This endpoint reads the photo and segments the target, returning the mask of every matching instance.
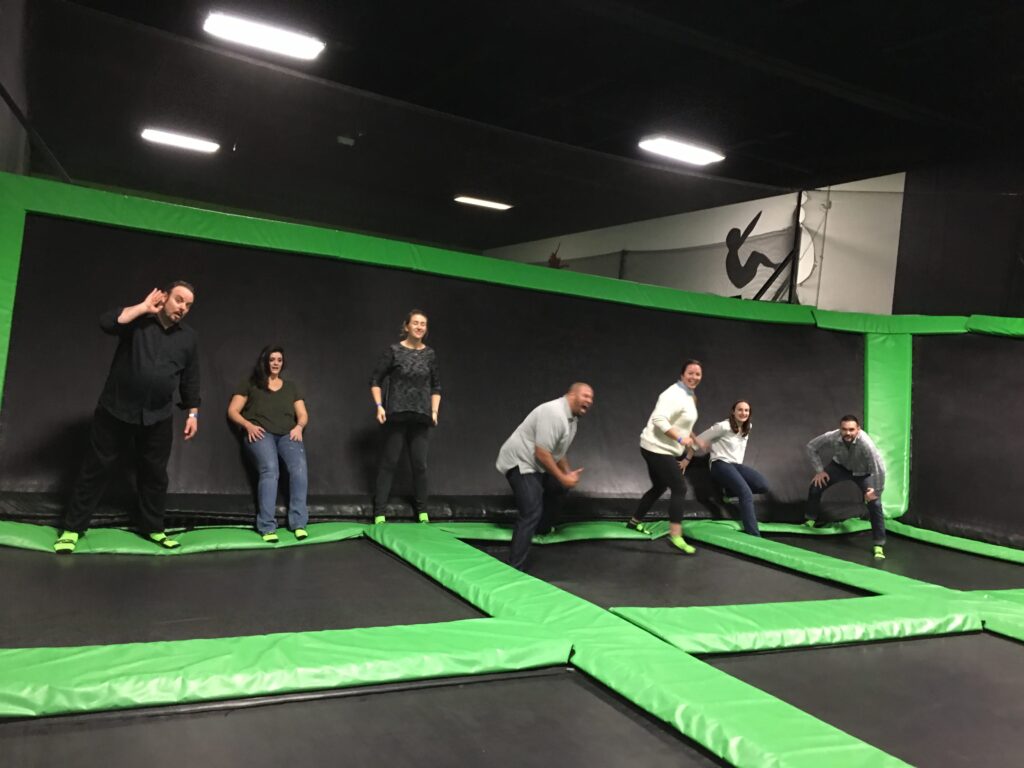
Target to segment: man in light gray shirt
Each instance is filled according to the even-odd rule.
[[[560,510],[565,494],[579,482],[583,468],[572,470],[565,456],[575,436],[579,417],[585,415],[593,403],[593,389],[585,383],[577,382],[572,385],[564,396],[536,406],[501,447],[496,464],[498,471],[505,475],[513,491],[519,512],[510,549],[509,564],[522,570],[535,532],[549,532]]]
[[[849,480],[856,483],[860,488],[869,512],[874,542],[874,558],[880,560],[885,558],[884,549],[886,535],[883,509],[880,499],[885,483],[885,468],[883,460],[872,439],[861,429],[859,419],[855,416],[848,414],[841,417],[839,429],[827,432],[811,440],[806,447],[808,456],[816,473],[812,479],[808,495],[807,526],[819,527],[823,524],[819,521],[821,496],[826,489],[837,483]],[[823,466],[822,455],[830,456],[828,466]]]

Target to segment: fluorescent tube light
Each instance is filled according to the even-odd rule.
[[[151,142],[168,145],[205,153],[212,153],[219,150],[219,144],[209,140],[152,128],[146,128],[141,133],[142,138]]]
[[[642,140],[638,146],[644,150],[686,163],[701,166],[724,160],[725,156],[712,150],[692,144],[680,141],[664,136],[657,136]]]
[[[455,201],[464,204],[471,205],[504,211],[513,208],[509,204],[477,198],[466,196],[459,196],[454,198]]]
[[[219,38],[243,45],[254,47],[291,57],[307,60],[315,59],[325,48],[324,42],[310,36],[239,17],[219,12],[211,12],[206,19],[203,26],[204,31]]]

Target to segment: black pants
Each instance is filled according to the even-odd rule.
[[[568,491],[558,480],[547,473],[523,473],[516,467],[506,472],[506,477],[514,493],[518,514],[510,549],[509,564],[518,569],[522,569],[535,533],[546,533],[550,531],[561,510],[564,499]]]
[[[417,513],[426,511],[428,492],[427,468],[429,425],[421,422],[394,422],[389,420],[384,426],[384,440],[376,480],[374,500],[374,515],[384,515],[386,509],[396,468],[402,452],[403,445],[407,445],[413,476],[415,509]]]
[[[857,484],[863,494],[868,486],[867,476],[859,475],[854,475],[847,469],[832,461],[823,469],[830,477],[824,487],[819,488],[812,484],[809,488],[808,495],[807,519],[816,521],[819,517],[821,497],[825,490],[840,482],[851,481]],[[886,534],[884,514],[880,498],[866,503],[870,518],[874,544],[884,546],[886,542]]]
[[[681,523],[683,518],[683,508],[686,492],[684,477],[679,465],[679,458],[668,455],[655,453],[641,447],[641,453],[646,463],[652,486],[641,498],[633,517],[640,522],[667,488],[672,490],[669,510],[669,520],[674,523]]]
[[[128,451],[134,453],[136,468],[140,532],[147,534],[163,530],[166,495],[168,484],[167,466],[173,439],[173,419],[169,418],[151,425],[131,424],[120,421],[103,408],[97,407],[92,424],[89,448],[75,484],[65,519],[64,529],[80,533],[85,532],[108,484],[110,472],[119,458]]]

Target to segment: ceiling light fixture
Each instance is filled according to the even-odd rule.
[[[725,156],[713,150],[686,142],[681,141],[664,136],[655,136],[643,140],[638,144],[641,149],[689,164],[701,166],[724,160]]]
[[[153,128],[145,128],[141,133],[141,137],[147,141],[205,153],[212,153],[218,151],[221,146],[217,143],[209,140]]]
[[[243,18],[219,12],[210,12],[203,25],[204,31],[219,38],[244,45],[258,48],[287,56],[305,60],[315,59],[325,48],[324,42],[310,36]]]
[[[454,198],[454,201],[464,204],[477,206],[497,210],[503,211],[511,209],[513,206],[508,204],[489,200],[466,196],[459,196]]]

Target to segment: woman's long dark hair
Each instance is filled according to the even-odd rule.
[[[738,400],[730,407],[729,422],[730,426],[733,432],[737,434],[742,434],[745,438],[749,433],[751,425],[752,408],[747,400]],[[741,426],[734,416],[734,412],[736,408],[740,403],[747,403],[750,410],[747,420]]]
[[[276,352],[282,354],[282,371],[284,370],[285,364],[285,354],[283,348],[278,345],[267,345],[260,353],[250,378],[251,383],[260,389],[267,390],[270,371],[269,366],[269,359],[271,355]]]

